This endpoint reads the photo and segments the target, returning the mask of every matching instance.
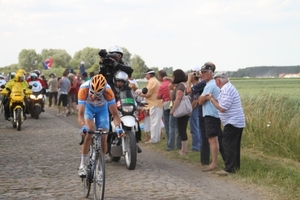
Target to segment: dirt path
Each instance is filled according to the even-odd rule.
[[[41,114],[40,120],[35,120],[30,118],[24,122],[21,132],[13,129],[11,123],[4,121],[2,114],[0,119],[0,199],[84,199],[82,194],[81,181],[77,174],[77,169],[80,162],[80,151],[77,120],[77,116],[59,117],[56,116],[57,110],[46,108],[46,112]],[[105,195],[105,199],[124,199],[128,200],[155,199],[210,199],[235,200],[239,199],[248,200],[267,199],[259,191],[247,186],[243,186],[234,182],[226,177],[219,177],[214,174],[201,172],[201,168],[185,163],[181,163],[171,159],[153,150],[145,145],[140,144],[143,151],[138,157],[138,163],[136,169],[132,171],[127,170],[123,159],[118,163],[107,162],[106,166],[107,178]],[[92,193],[89,198],[92,199]]]

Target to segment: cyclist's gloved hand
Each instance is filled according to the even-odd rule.
[[[79,134],[83,133],[87,133],[89,131],[87,126],[85,125],[84,124],[80,130],[79,129]]]
[[[118,126],[116,126],[115,130],[116,128],[116,131],[117,135],[118,133],[118,136],[125,132],[123,129]]]

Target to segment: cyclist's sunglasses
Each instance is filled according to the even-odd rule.
[[[103,91],[103,90],[100,92],[95,92],[91,90],[89,91],[91,95],[93,95],[97,97],[100,97],[102,95]]]

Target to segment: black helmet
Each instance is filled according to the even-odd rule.
[[[34,74],[35,72],[38,78],[40,75],[40,71],[38,70],[33,70]]]

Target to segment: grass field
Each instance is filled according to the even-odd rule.
[[[242,141],[241,170],[237,173],[230,176],[232,179],[259,187],[269,194],[269,199],[300,199],[300,193],[299,191],[300,183],[300,117],[299,113],[300,107],[300,79],[279,79],[273,78],[271,79],[232,79],[231,81],[236,87],[240,94],[246,119],[246,127],[243,132]],[[191,153],[185,158],[178,158],[177,152],[165,152],[166,142],[163,140],[160,144],[152,146],[157,150],[163,152],[170,157],[199,165],[199,153]],[[146,82],[139,82],[139,88],[145,87]],[[189,144],[191,141],[189,136],[189,138]]]

